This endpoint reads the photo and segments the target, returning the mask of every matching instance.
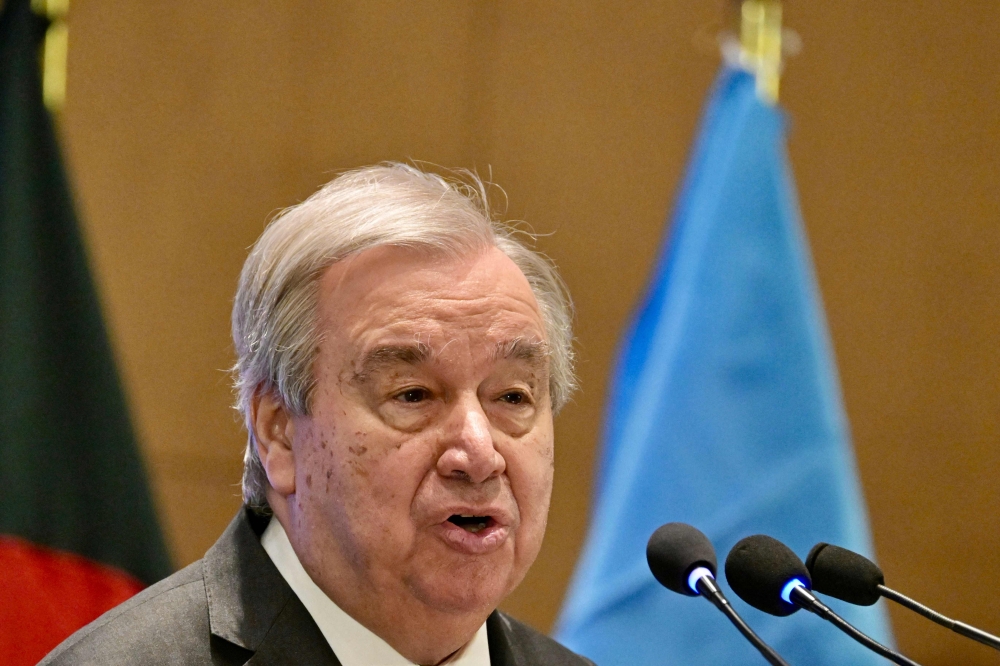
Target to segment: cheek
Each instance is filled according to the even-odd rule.
[[[529,445],[525,442],[515,442],[504,456],[507,463],[507,473],[522,520],[522,526],[531,529],[544,528],[553,484],[553,453],[552,440],[548,437]]]
[[[404,530],[403,522],[408,519],[414,495],[428,467],[425,455],[420,457],[418,449],[376,428],[372,429],[342,420],[337,423],[317,424],[307,433],[300,451],[296,452],[297,495],[300,505],[314,507],[330,516],[340,516],[339,522],[350,524],[353,532],[359,533],[376,531],[389,526],[396,530]]]

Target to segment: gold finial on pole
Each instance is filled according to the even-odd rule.
[[[761,98],[773,104],[778,102],[781,69],[782,49],[782,6],[780,0],[742,0],[740,11],[740,33],[741,61],[755,74],[757,91]]]
[[[68,26],[66,20],[68,14],[69,0],[32,0],[32,7],[35,12],[48,18],[50,22],[45,38],[42,53],[42,69],[43,99],[47,108],[55,115],[62,110],[66,95],[66,80],[68,49]]]

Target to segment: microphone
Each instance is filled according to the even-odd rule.
[[[880,597],[885,597],[961,635],[1000,650],[1000,638],[964,623],[949,618],[884,585],[884,574],[877,565],[860,554],[831,544],[819,543],[813,547],[807,557],[806,565],[812,576],[813,590],[856,605],[873,605]]]
[[[810,592],[812,581],[808,570],[801,560],[784,544],[766,535],[755,535],[743,539],[734,546],[727,557],[725,565],[726,578],[733,590],[746,602],[759,610],[778,616],[787,616],[803,608],[832,623],[852,638],[871,650],[901,666],[920,666],[916,662],[882,645],[856,628],[831,610]]]
[[[657,529],[649,539],[646,552],[650,569],[657,581],[670,590],[688,596],[703,596],[725,614],[736,627],[772,666],[790,666],[747,625],[732,607],[716,583],[717,562],[714,547],[704,534],[690,525],[675,522],[666,524]]]

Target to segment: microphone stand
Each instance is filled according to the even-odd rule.
[[[1000,651],[1000,638],[971,626],[947,617],[890,588],[880,584],[877,588],[881,595],[923,616],[928,619],[961,635],[970,638]]]
[[[760,653],[772,666],[790,666],[787,662],[755,633],[738,614],[726,598],[712,577],[707,572],[699,577],[695,585],[699,593],[724,613],[743,635]]]
[[[812,594],[805,586],[800,584],[793,587],[788,595],[792,602],[800,607],[813,613],[830,622],[852,638],[866,647],[889,660],[901,666],[920,666],[920,664],[889,648],[879,643],[856,628],[838,615]]]

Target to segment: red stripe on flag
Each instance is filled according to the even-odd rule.
[[[143,589],[144,585],[136,579],[118,569],[96,563],[80,556],[37,546],[20,538],[0,535],[0,664],[15,666],[35,664],[70,634]]]

